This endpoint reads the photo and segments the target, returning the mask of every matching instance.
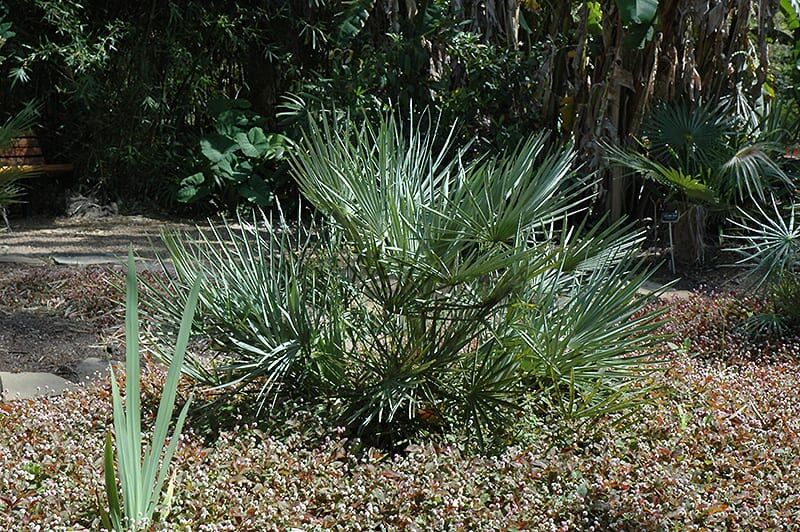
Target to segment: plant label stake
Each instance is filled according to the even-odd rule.
[[[673,236],[673,224],[678,221],[679,217],[678,211],[667,211],[662,213],[661,219],[662,223],[667,223],[668,227],[669,241],[671,274],[675,274],[676,270],[674,253]]]

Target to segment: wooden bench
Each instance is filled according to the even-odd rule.
[[[69,172],[73,170],[72,164],[47,164],[45,160],[41,146],[37,137],[31,133],[26,134],[28,135],[16,138],[8,149],[0,151],[0,167],[17,167],[25,171],[40,173],[58,173]]]
[[[7,149],[0,151],[0,168],[17,168],[32,175],[66,173],[73,171],[73,164],[47,164],[39,140],[33,133],[30,132],[13,140],[11,146]],[[11,230],[5,208],[0,208],[0,213],[5,223],[6,229]]]

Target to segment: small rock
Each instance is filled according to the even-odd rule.
[[[687,290],[680,290],[672,288],[667,288],[657,296],[661,299],[669,302],[691,298],[692,292]],[[649,296],[662,290],[663,286],[650,281],[645,281],[637,291],[639,295]]]
[[[684,300],[688,299],[692,296],[692,292],[687,290],[672,290],[670,289],[660,296],[662,300],[671,301]]]
[[[31,265],[44,265],[47,263],[42,259],[30,256],[18,254],[0,254],[0,263],[16,264]]]
[[[76,266],[100,265],[105,264],[118,264],[123,263],[121,259],[114,255],[108,254],[76,254],[74,255],[52,255],[51,258],[54,263],[59,265]]]
[[[74,369],[74,373],[76,376],[78,381],[82,383],[93,380],[104,380],[108,378],[109,374],[109,361],[96,357],[88,357],[77,364]],[[116,362],[115,364],[115,371],[117,371]]]
[[[45,396],[59,395],[65,391],[73,388],[74,385],[61,377],[48,373],[24,372],[18,373],[0,372],[0,400],[5,401],[19,399],[27,399]]]

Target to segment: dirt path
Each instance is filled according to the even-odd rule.
[[[123,257],[127,252],[128,246],[132,243],[137,254],[151,259],[154,255],[154,249],[161,251],[159,235],[162,230],[176,230],[191,231],[195,226],[190,222],[163,220],[138,215],[136,216],[114,216],[94,219],[74,218],[15,220],[13,224],[14,231],[0,233],[0,257],[13,255],[48,261],[54,256],[118,255]]]
[[[194,225],[190,222],[163,220],[142,216],[112,216],[101,218],[77,218],[13,220],[13,232],[0,232],[0,371],[26,371],[49,372],[71,379],[76,364],[89,357],[104,359],[121,357],[117,347],[109,344],[110,329],[118,328],[121,319],[121,296],[108,288],[112,277],[121,275],[122,267],[111,264],[75,267],[75,265],[114,262],[116,257],[124,257],[131,243],[138,255],[148,259],[164,252],[159,236],[162,230],[194,231]]]

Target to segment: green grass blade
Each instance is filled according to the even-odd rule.
[[[144,460],[144,471],[143,476],[144,486],[147,486],[152,498],[147,501],[147,517],[151,516],[157,502],[160,486],[153,490],[156,474],[166,439],[175,402],[184,357],[190,336],[199,294],[202,284],[202,278],[198,276],[191,291],[184,311],[173,358],[170,365],[159,405],[153,439]],[[163,468],[168,467],[168,460],[165,458]]]
[[[109,431],[106,436],[104,458],[104,472],[106,493],[108,501],[109,509],[107,516],[108,522],[106,526],[115,530],[121,530],[121,511],[119,494],[116,481],[112,435]]]
[[[127,277],[126,314],[125,322],[126,338],[126,383],[125,398],[127,429],[127,438],[122,444],[128,451],[130,462],[126,464],[126,474],[131,478],[130,483],[137,488],[127,495],[131,498],[130,507],[138,513],[143,507],[141,497],[141,465],[142,443],[141,420],[139,331],[138,306],[138,293],[136,269],[132,247],[128,251]],[[128,518],[137,518],[128,514]]]
[[[151,516],[155,511],[170,465],[172,459],[177,448],[178,443],[188,411],[193,399],[191,395],[183,407],[176,422],[172,437],[164,453],[157,479],[152,486],[153,488],[151,500],[151,506],[148,510],[148,516]]]

